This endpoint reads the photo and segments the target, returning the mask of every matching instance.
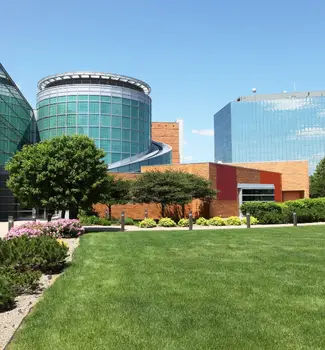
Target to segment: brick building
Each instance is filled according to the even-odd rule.
[[[207,203],[198,200],[194,200],[186,206],[186,216],[191,209],[195,218],[201,216],[207,217],[220,216],[225,217],[239,215],[239,209],[242,202],[253,200],[268,200],[281,202],[290,199],[307,198],[309,194],[308,161],[274,162],[239,164],[199,163],[191,164],[180,164],[153,166],[146,166],[141,168],[142,173],[149,171],[162,171],[171,170],[187,172],[201,176],[206,179],[210,180],[212,188],[217,189],[217,198]],[[112,213],[113,217],[120,217],[121,211],[125,211],[126,216],[136,219],[142,219],[147,208],[149,217],[156,218],[160,218],[160,205],[152,204],[128,204],[126,205],[116,205],[112,207]],[[168,216],[175,217],[180,216],[181,212],[180,206],[169,206],[166,211]],[[135,178],[142,174],[125,174],[120,173],[115,175],[124,178]],[[96,205],[96,209],[102,216],[105,215],[106,206],[100,205]]]

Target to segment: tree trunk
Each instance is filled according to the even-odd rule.
[[[47,211],[47,221],[50,222],[52,218],[53,214],[54,216],[54,211],[49,209]]]
[[[111,204],[108,205],[109,213],[109,219],[111,222],[112,218],[112,211]]]
[[[165,204],[161,203],[161,212],[162,218],[165,217]]]
[[[78,207],[72,207],[74,208],[69,208],[69,219],[77,219],[78,213]]]

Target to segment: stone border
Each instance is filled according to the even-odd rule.
[[[20,295],[15,299],[16,303],[16,307],[14,309],[4,312],[0,313],[0,349],[5,350],[7,346],[13,337],[16,331],[19,327],[24,319],[40,299],[46,289],[50,287],[61,274],[64,273],[64,269],[60,274],[48,275],[42,275],[39,282],[39,287],[34,294],[26,294]],[[69,239],[62,239],[68,246],[69,249],[68,254],[66,261],[69,262],[72,260],[73,253],[79,244],[79,238],[71,238]]]

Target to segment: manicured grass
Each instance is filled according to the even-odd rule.
[[[9,349],[43,350],[48,349],[76,350],[87,349],[293,349],[325,349],[325,226],[311,227],[205,231],[166,231],[123,233],[94,233],[83,236],[72,265],[46,293],[44,298],[26,320],[16,335]]]

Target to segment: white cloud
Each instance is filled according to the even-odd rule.
[[[309,127],[311,128],[306,128],[299,130],[296,131],[296,136],[299,138],[305,138],[319,136],[324,136],[325,134],[325,128],[317,127]]]
[[[192,133],[195,134],[197,134],[203,136],[213,136],[214,134],[214,130],[212,129],[192,129]]]
[[[273,100],[267,101],[263,101],[266,106],[266,110],[274,111],[289,110],[295,110],[304,108],[305,106],[309,106],[313,103],[309,100],[301,98],[302,99],[295,99],[285,98],[283,99]]]

